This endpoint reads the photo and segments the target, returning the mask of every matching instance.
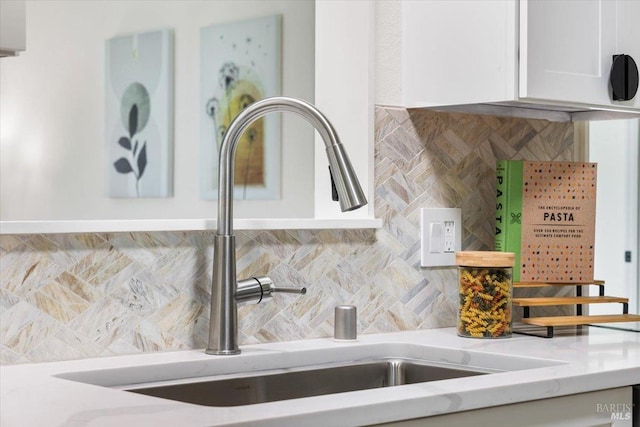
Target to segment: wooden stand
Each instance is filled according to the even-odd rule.
[[[591,282],[581,283],[538,283],[514,282],[514,289],[523,288],[534,288],[565,286],[576,286],[576,297],[545,297],[523,298],[513,298],[512,305],[523,307],[523,323],[546,328],[546,335],[538,335],[527,332],[513,330],[517,333],[552,338],[554,333],[554,326],[577,326],[597,323],[640,322],[640,315],[628,314],[628,298],[605,296],[604,281],[596,280]],[[530,307],[543,306],[553,306],[556,305],[576,305],[576,316],[530,317]],[[622,304],[622,314],[583,316],[582,311],[583,304],[618,303]],[[599,286],[599,296],[582,296],[582,286]]]

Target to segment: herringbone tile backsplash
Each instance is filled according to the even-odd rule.
[[[334,305],[355,304],[358,308],[359,334],[454,326],[457,306],[456,270],[452,268],[421,269],[419,265],[419,209],[423,207],[462,207],[463,219],[463,250],[492,249],[495,206],[495,162],[497,158],[521,158],[533,160],[573,160],[573,124],[567,123],[379,107],[376,111],[375,166],[375,212],[385,223],[380,230],[301,230],[237,232],[239,277],[267,274],[278,284],[309,287],[306,297],[280,295],[263,305],[240,308],[240,331],[242,344],[332,336]],[[0,236],[0,361],[4,364],[72,359],[109,355],[206,347],[211,273],[213,232],[154,232]]]

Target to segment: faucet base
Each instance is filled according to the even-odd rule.
[[[205,351],[206,354],[213,355],[236,355],[241,353],[241,349],[233,350],[222,350],[208,349],[208,347]]]

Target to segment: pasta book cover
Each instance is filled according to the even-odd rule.
[[[577,162],[558,162],[507,160],[498,160],[496,172],[496,208],[495,251],[515,252],[516,258],[512,280],[520,282],[565,283],[580,283],[593,281],[597,165],[593,163]]]

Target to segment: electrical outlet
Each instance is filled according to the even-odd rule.
[[[421,211],[421,267],[451,266],[455,265],[455,252],[461,250],[461,209],[457,208],[423,208]]]
[[[444,221],[444,253],[453,253],[455,250],[455,221],[451,220],[447,221]]]

